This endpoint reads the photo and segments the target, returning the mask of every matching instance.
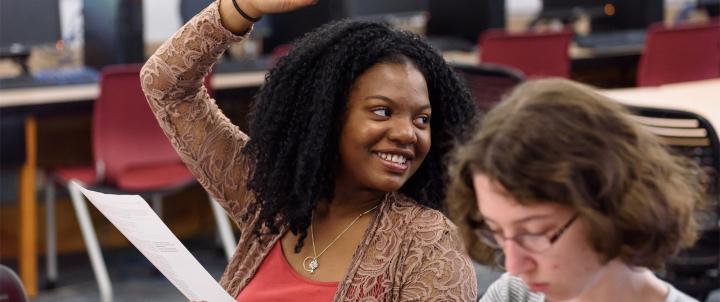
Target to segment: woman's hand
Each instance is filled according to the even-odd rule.
[[[253,18],[258,18],[266,14],[273,13],[281,13],[293,11],[313,4],[318,0],[235,0],[237,5],[244,13]],[[252,26],[252,22],[239,14],[234,5],[232,0],[220,0],[220,14],[223,25],[229,30],[234,33],[239,34],[246,32]]]
[[[257,15],[250,15],[253,17],[259,17],[258,14],[279,13],[290,12],[313,4],[318,0],[271,0],[273,1],[265,0],[236,0],[238,4],[243,10],[248,9],[247,13],[254,13]]]

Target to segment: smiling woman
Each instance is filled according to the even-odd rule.
[[[340,161],[342,168],[336,177],[336,183],[350,183],[355,182],[369,188],[378,188],[387,192],[397,190],[403,186],[422,164],[429,151],[431,144],[431,128],[430,124],[431,108],[427,86],[424,77],[413,63],[403,56],[393,61],[387,58],[370,68],[356,80],[350,92],[345,121],[340,136]]]
[[[224,206],[241,230],[240,243],[220,282],[231,295],[245,301],[396,301],[416,300],[475,301],[476,291],[475,274],[454,226],[440,211],[445,193],[443,160],[455,141],[463,141],[465,131],[474,119],[475,107],[465,87],[440,56],[419,37],[375,23],[342,21],[324,26],[295,43],[290,52],[268,73],[266,82],[257,95],[247,135],[230,123],[209,97],[201,81],[223,51],[248,35],[252,23],[265,13],[284,12],[310,3],[302,0],[221,0],[209,6],[182,28],[149,59],[142,72],[142,82],[149,104],[167,135],[199,182]]]
[[[594,92],[591,88],[565,80],[540,80],[521,85],[502,102],[487,114],[474,137],[457,150],[450,173],[453,180],[447,198],[452,201],[451,216],[460,225],[470,254],[480,262],[491,263],[499,258],[509,273],[492,285],[481,301],[624,301],[677,302],[696,301],[655,276],[649,269],[660,269],[666,260],[680,249],[692,245],[696,237],[696,225],[693,214],[696,209],[702,209],[703,200],[701,172],[688,160],[671,155],[653,136],[634,122],[620,105]]]

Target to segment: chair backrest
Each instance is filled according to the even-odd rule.
[[[11,269],[4,265],[0,264],[0,302],[24,302],[28,301],[28,299],[24,288],[21,282],[16,273],[11,270]]]
[[[648,31],[645,47],[638,67],[637,80],[637,86],[653,86],[670,83],[699,80],[720,77],[720,22],[714,21],[703,24],[693,24],[682,25],[671,28],[666,27],[662,24],[654,24]]]
[[[469,89],[476,103],[479,110],[484,112],[489,110],[496,104],[501,101],[502,97],[518,84],[525,80],[524,75],[519,71],[509,67],[495,64],[482,64],[478,65],[452,65],[455,72],[462,78]]]
[[[277,46],[272,50],[271,54],[272,66],[275,66],[281,58],[289,53],[293,46],[289,43],[285,43],[287,44],[281,44]]]
[[[140,73],[141,65],[118,65],[105,67],[101,72],[100,87],[100,95],[94,104],[93,127],[93,152],[96,166],[102,181],[113,184],[118,174],[131,166],[138,165],[148,165],[181,161],[178,155],[163,132],[150,109],[140,85]]]
[[[681,281],[686,276],[694,278],[720,268],[720,219],[720,174],[720,144],[717,133],[709,122],[702,117],[690,112],[661,109],[632,107],[631,111],[635,120],[643,127],[658,136],[662,142],[678,153],[695,161],[707,174],[706,193],[708,204],[706,208],[695,214],[701,229],[699,241],[691,248],[670,259],[667,269],[669,279]]]
[[[501,64],[513,67],[521,71],[528,77],[563,77],[568,78],[570,73],[569,47],[573,32],[567,30],[551,33],[516,33],[511,34],[501,29],[491,29],[484,32],[480,38],[480,62]]]

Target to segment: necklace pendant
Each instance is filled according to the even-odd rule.
[[[310,273],[314,273],[314,272],[319,266],[319,264],[316,258],[313,258],[309,264],[310,272]]]
[[[303,266],[306,271],[312,274],[314,274],[315,270],[319,267],[319,263],[317,259],[318,258],[310,257],[306,257],[303,262]]]

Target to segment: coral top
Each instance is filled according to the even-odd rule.
[[[312,301],[331,301],[337,290],[339,282],[323,282],[311,280],[297,273],[290,265],[284,256],[281,242],[277,241],[266,258],[262,262],[256,274],[237,297],[237,301],[285,301],[289,302],[314,300]]]

